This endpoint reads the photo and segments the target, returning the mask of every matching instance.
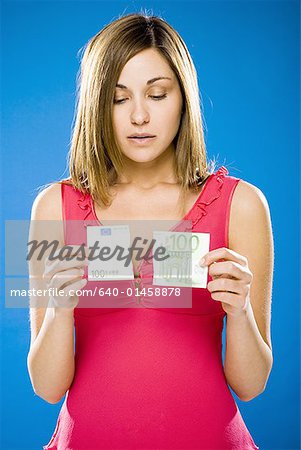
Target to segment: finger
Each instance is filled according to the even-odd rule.
[[[82,261],[75,259],[73,259],[69,261],[63,260],[57,260],[53,261],[51,265],[45,265],[45,268],[44,272],[45,278],[50,278],[56,273],[59,271],[66,271],[73,268],[86,269],[84,268],[88,266],[88,260],[86,259]]]
[[[216,262],[220,260],[232,260],[235,262],[244,266],[247,266],[247,258],[242,255],[241,255],[236,252],[225,247],[223,247],[213,250],[208,253],[200,260],[200,264],[204,266],[208,266],[209,265],[215,261]],[[204,262],[202,262],[202,259],[204,259]]]
[[[63,289],[67,297],[73,297],[76,295],[76,291],[81,289],[82,288],[86,285],[87,281],[86,279],[82,279],[75,282],[74,282],[67,287],[66,287]]]
[[[246,310],[248,306],[248,299],[245,297],[241,295],[237,295],[232,293],[221,292],[217,292],[210,295],[213,300],[222,302],[225,304],[231,305],[231,312],[230,314],[227,310],[227,314],[236,315],[236,316],[241,314],[241,312],[246,311]]]
[[[245,302],[242,296],[238,295],[234,293],[224,292],[216,292],[211,294],[211,298],[216,301],[220,301],[228,304],[239,309],[240,309],[244,306]]]
[[[78,269],[75,269],[71,270],[57,273],[53,276],[48,285],[49,287],[56,288],[62,290],[66,286],[70,285],[75,280],[82,279],[83,275],[84,274],[82,270]]]
[[[239,264],[233,261],[225,261],[223,262],[214,262],[209,266],[208,271],[209,274],[212,278],[222,276],[229,278],[241,279],[244,274],[244,271],[242,271],[242,266]]]
[[[77,291],[82,289],[88,281],[86,279],[82,279],[75,282],[74,282],[69,286],[62,290],[62,296],[57,297],[53,297],[55,306],[57,307],[68,308],[72,308],[76,307],[79,301],[79,297],[76,293]]]
[[[226,278],[219,278],[208,282],[207,287],[207,289],[211,292],[221,291],[224,292],[229,292],[237,294],[243,294],[244,292],[244,283],[239,280],[234,280]]]
[[[51,280],[60,279],[69,280],[67,279],[71,277],[69,276],[78,275],[83,276],[85,273],[85,269],[86,268],[78,266],[80,267],[73,267],[69,268],[59,267],[57,271],[53,272],[47,272],[49,273],[44,272],[43,277],[47,282],[48,284],[54,281]]]
[[[82,260],[87,258],[89,253],[89,247],[86,246],[82,244],[83,245],[65,245],[67,246],[57,248],[55,251],[48,254],[46,258],[45,259],[45,265],[51,265],[54,260],[63,260],[68,261],[69,259],[78,260],[82,259]]]

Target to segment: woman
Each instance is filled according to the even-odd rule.
[[[107,25],[88,42],[82,59],[77,110],[70,153],[70,177],[48,187],[36,197],[32,211],[32,224],[54,220],[56,225],[44,227],[42,235],[33,224],[30,232],[36,238],[56,239],[60,245],[71,244],[75,251],[83,242],[87,247],[86,224],[102,225],[102,220],[163,220],[190,221],[193,232],[210,233],[210,250],[199,263],[208,268],[207,289],[192,289],[192,308],[160,308],[154,301],[141,295],[124,298],[120,293],[113,308],[79,307],[79,295],[72,295],[76,289],[94,287],[93,281],[87,282],[87,260],[47,261],[30,283],[37,288],[60,287],[66,295],[63,299],[50,295],[44,297],[46,308],[31,307],[31,346],[28,358],[28,367],[34,391],[49,403],[57,403],[67,393],[52,437],[44,449],[90,450],[95,449],[258,449],[245,424],[229,388],[243,401],[249,401],[264,391],[272,366],[272,350],[270,334],[270,319],[273,261],[273,240],[268,204],[262,192],[252,184],[231,176],[223,165],[216,171],[207,163],[195,68],[184,42],[175,30],[161,18],[139,14],[129,14]],[[153,276],[152,263],[133,264],[135,281],[124,281],[125,285],[144,287]],[[226,315],[226,350],[224,367],[222,363],[222,329]],[[78,225],[75,234],[72,225],[75,221]]]

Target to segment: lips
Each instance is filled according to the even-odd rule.
[[[132,137],[128,137],[131,139],[142,140],[149,139],[154,137],[156,136],[144,136],[140,137],[134,136]]]
[[[132,142],[131,143],[132,145],[141,146],[146,146],[152,144],[156,138],[156,136],[154,135],[146,134],[148,135],[142,134],[140,135],[133,135],[128,137],[128,140]]]
[[[155,135],[153,135],[146,133],[138,133],[128,136],[128,138],[134,139],[138,138],[136,139],[143,139],[155,137]]]

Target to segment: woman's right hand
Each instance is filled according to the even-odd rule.
[[[84,274],[84,268],[88,265],[87,250],[85,246],[85,258],[80,260],[74,257],[68,261],[66,258],[50,260],[48,256],[45,260],[45,269],[43,274],[43,278],[47,284],[47,288],[49,291],[49,301],[48,306],[57,308],[74,309],[77,305],[79,301],[78,295],[76,295],[76,291],[82,289],[87,283],[87,278],[82,278]],[[73,251],[71,256],[74,256],[77,251],[80,247],[79,245],[72,245]],[[59,247],[53,256],[56,257],[60,252],[63,249]]]

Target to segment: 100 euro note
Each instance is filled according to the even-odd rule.
[[[115,248],[120,247],[127,253],[130,246],[130,231],[128,225],[116,225],[112,226],[87,226],[87,245],[91,250],[96,243],[98,248],[96,255],[102,250],[107,249],[103,256],[104,260],[97,258],[90,260],[89,258],[88,269],[88,281],[111,280],[130,280],[134,278],[133,270],[131,264],[125,266],[125,260],[117,258],[117,254],[113,255]]]
[[[160,246],[164,247],[168,258],[161,261],[154,260],[154,285],[201,288],[206,288],[207,284],[208,266],[202,267],[199,265],[199,261],[205,254],[209,252],[210,240],[210,233],[186,232],[154,231],[154,236],[155,242],[154,251]]]

